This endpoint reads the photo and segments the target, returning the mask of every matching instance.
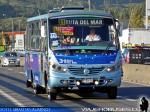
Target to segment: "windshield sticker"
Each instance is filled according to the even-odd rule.
[[[52,41],[52,46],[58,46],[59,44],[60,43],[56,40],[54,41]]]
[[[50,33],[50,36],[52,43],[51,43],[53,47],[55,47],[59,45],[58,39],[59,41],[57,34],[55,33]]]
[[[50,33],[50,38],[53,39],[57,39],[58,38],[56,33]]]

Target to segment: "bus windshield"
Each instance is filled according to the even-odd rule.
[[[51,25],[50,32],[50,46],[54,48],[65,46],[99,46],[104,45],[108,46],[108,44],[111,44],[113,46],[117,45],[116,41],[115,40],[116,35],[115,33],[115,29],[113,25],[113,19],[111,18],[106,18],[94,17],[92,18],[64,18],[50,19],[50,27]]]

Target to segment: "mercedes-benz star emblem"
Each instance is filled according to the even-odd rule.
[[[89,74],[90,72],[90,70],[88,69],[84,69],[83,72],[85,74]]]

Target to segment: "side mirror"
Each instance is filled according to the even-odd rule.
[[[122,28],[120,23],[118,19],[115,19],[115,25],[118,37],[119,36],[123,35],[122,34]]]

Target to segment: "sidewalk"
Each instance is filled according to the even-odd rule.
[[[123,80],[127,81],[132,82],[143,84],[150,85],[150,65],[146,65],[134,64],[124,64],[123,67],[124,73]]]

